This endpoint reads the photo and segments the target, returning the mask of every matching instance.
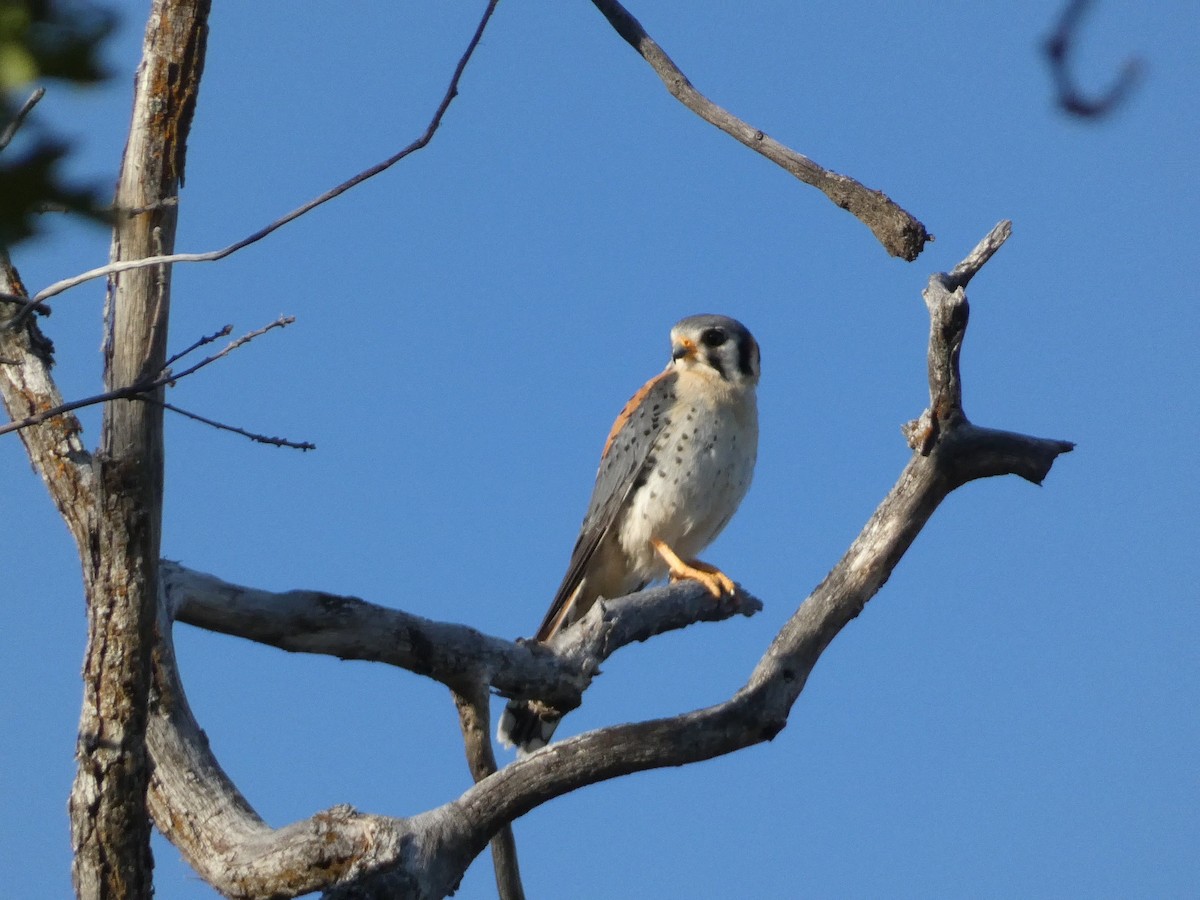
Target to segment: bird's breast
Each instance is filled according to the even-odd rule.
[[[723,530],[746,493],[752,478],[757,451],[758,429],[753,392],[736,397],[689,395],[681,389],[679,400],[655,443],[631,497],[620,530],[620,542],[631,563],[644,571],[653,570],[651,578],[663,574],[649,541],[654,538],[664,541],[684,559],[694,558]]]

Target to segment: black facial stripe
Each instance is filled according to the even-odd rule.
[[[754,374],[753,365],[757,350],[756,342],[748,333],[744,333],[738,337],[738,370],[743,376],[750,377]]]
[[[707,364],[717,372],[722,378],[727,380],[727,377],[720,354],[714,351],[709,351],[705,356]]]

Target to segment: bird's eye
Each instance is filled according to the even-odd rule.
[[[707,346],[715,348],[724,344],[728,337],[722,328],[710,328],[701,333],[701,342]]]

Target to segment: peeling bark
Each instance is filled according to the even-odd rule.
[[[88,636],[83,669],[83,700],[76,755],[78,766],[70,800],[74,888],[80,898],[149,898],[153,894],[146,793],[149,774],[145,740],[156,607],[163,482],[162,407],[125,398],[105,403],[101,448],[95,461],[95,512],[81,550],[87,599]],[[116,191],[112,259],[136,259],[169,251],[174,241],[178,187],[182,181],[186,142],[203,63],[208,1],[155,0],[145,35],[143,58],[135,80],[133,118]],[[107,390],[125,388],[161,371],[164,365],[170,300],[170,268],[149,268],[118,274],[111,279],[106,303],[105,382]]]

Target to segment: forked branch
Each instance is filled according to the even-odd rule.
[[[210,336],[200,339],[188,348],[165,361],[163,369],[156,374],[112,390],[78,400],[65,402],[0,426],[0,435],[29,428],[79,409],[121,399],[137,399],[155,401],[160,406],[200,420],[215,427],[236,431],[250,437],[261,439],[261,437],[202,418],[155,399],[155,392],[161,388],[173,385],[178,381],[223,358],[250,341],[275,328],[283,328],[295,322],[294,317],[284,316],[229,343],[225,348],[177,373],[170,371],[169,366],[197,348],[229,333],[229,325]],[[269,443],[277,442],[302,449],[312,449],[311,445],[301,445],[279,439],[265,439]]]
[[[472,770],[482,777],[458,799],[408,820],[366,815],[341,806],[280,830],[265,827],[224,776],[189,714],[168,652],[163,652],[159,678],[165,689],[150,732],[156,775],[151,800],[156,822],[208,881],[223,892],[245,896],[287,896],[324,887],[336,898],[442,897],[455,888],[470,862],[517,817],[554,798],[587,785],[639,771],[700,761],[772,739],[783,727],[820,654],[879,589],[943,498],[967,481],[1004,473],[1039,482],[1070,443],[975,427],[963,415],[957,358],[967,323],[963,286],[1008,236],[1004,222],[953,271],[933,276],[925,295],[932,322],[929,347],[931,408],[925,415],[939,426],[921,440],[899,479],[839,563],[787,621],[740,690],[724,703],[669,718],[607,727],[555,743],[488,775],[486,752],[476,745]],[[564,697],[577,699],[595,668],[582,648],[596,645],[591,629],[608,641],[642,640],[682,617],[689,589],[712,606],[706,591],[684,583],[597,605],[551,649],[502,642],[461,626],[432,623],[355,600],[305,592],[276,596],[237,587],[163,563],[164,582],[171,598],[159,627],[168,643],[172,617],[292,649],[385,661],[421,671],[454,687],[464,716],[464,731],[475,734],[484,718],[482,685],[488,682],[509,695],[541,699],[561,709]],[[202,822],[190,813],[198,808],[208,811]]]
[[[221,769],[188,706],[172,650],[172,621],[179,620],[290,650],[389,663],[426,675],[452,688],[458,701],[472,772],[479,780],[489,780],[496,767],[489,739],[488,685],[513,696],[551,698],[560,709],[573,709],[603,660],[624,645],[702,620],[715,620],[757,611],[762,605],[744,593],[719,604],[699,584],[683,583],[597,604],[549,649],[532,641],[507,642],[461,625],[435,622],[353,598],[308,591],[273,593],[233,585],[165,560],[160,562],[161,602],[154,696],[147,741],[155,765],[149,803],[156,824],[207,882],[228,896],[279,897],[338,887],[332,897],[442,896],[455,885],[470,862],[495,834],[488,834],[476,850],[472,842],[458,839],[454,850],[424,864],[406,854],[413,838],[437,841],[443,833],[457,833],[465,822],[453,803],[410,820],[367,815],[339,806],[287,827],[274,830],[265,825]],[[497,826],[497,876],[504,897],[521,897],[514,845]],[[384,881],[359,890],[359,876],[370,870]]]

